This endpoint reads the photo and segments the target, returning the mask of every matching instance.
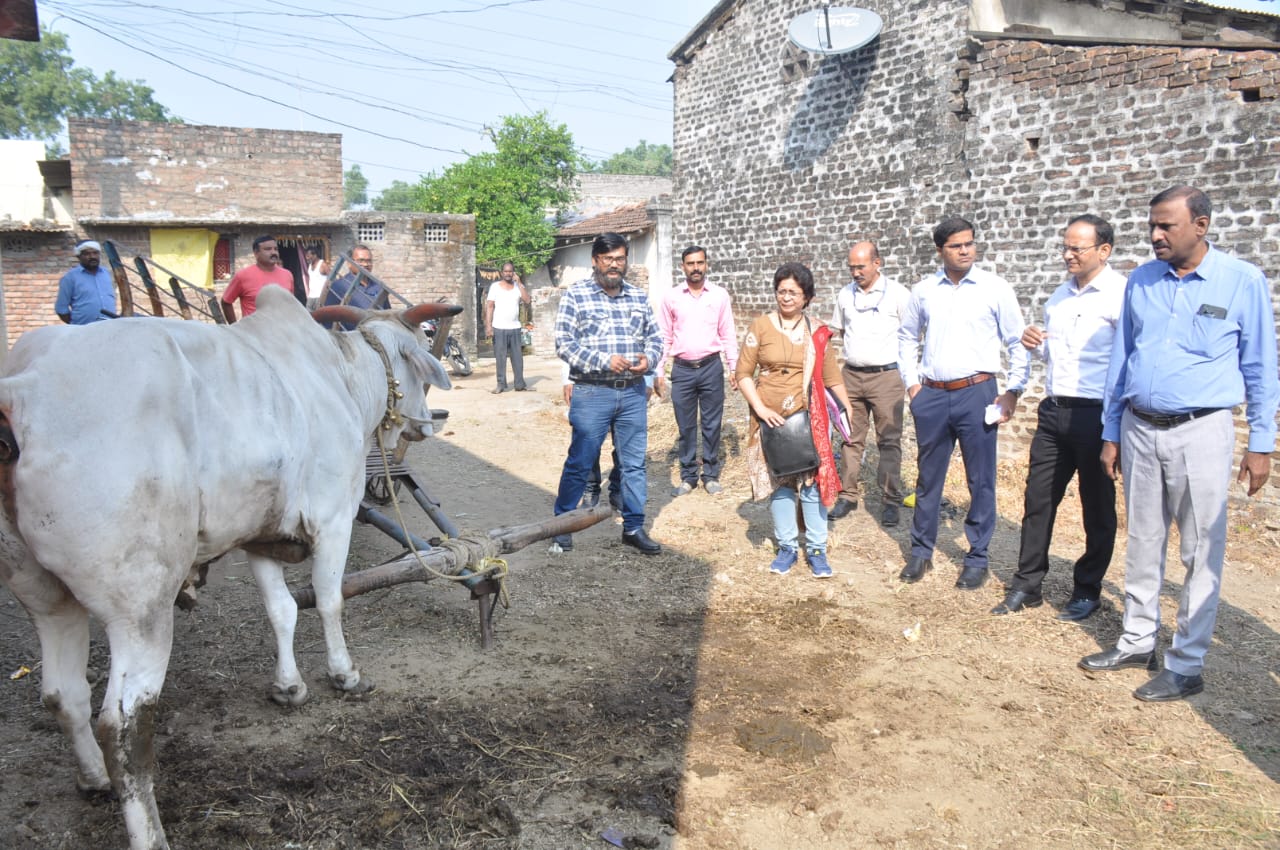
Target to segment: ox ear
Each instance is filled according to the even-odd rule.
[[[317,322],[323,324],[340,323],[357,324],[369,315],[367,311],[347,305],[332,305],[320,307],[311,313],[313,319]]]
[[[430,353],[426,347],[414,344],[406,347],[405,353],[417,372],[422,376],[424,383],[447,391],[453,387],[446,369],[440,361]]]
[[[458,305],[437,302],[417,304],[403,311],[401,315],[402,319],[410,328],[417,328],[422,322],[435,319],[439,319],[460,314],[464,308]]]

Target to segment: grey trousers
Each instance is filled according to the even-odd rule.
[[[1116,646],[1124,652],[1149,652],[1155,648],[1159,619],[1159,596],[1164,577],[1170,522],[1176,522],[1180,533],[1180,558],[1186,570],[1171,648],[1164,655],[1165,668],[1185,676],[1200,673],[1215,625],[1226,546],[1227,518],[1226,507],[1235,440],[1231,410],[1223,410],[1169,429],[1157,428],[1126,411],[1122,418],[1120,451],[1128,529],[1126,560],[1124,631]]]
[[[521,331],[518,327],[514,329],[494,329],[493,336],[493,343],[496,366],[497,388],[502,389],[507,389],[506,370],[506,359],[510,358],[514,374],[515,387],[519,389],[525,389],[525,383],[523,373],[523,358],[520,340]]]

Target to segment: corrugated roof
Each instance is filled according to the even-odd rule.
[[[1272,16],[1280,16],[1280,0],[1194,0],[1196,3],[1216,8]]]
[[[594,236],[601,233],[612,232],[623,234],[635,233],[652,228],[655,223],[649,216],[646,203],[638,203],[619,207],[609,212],[600,214],[563,227],[557,233],[558,237]]]

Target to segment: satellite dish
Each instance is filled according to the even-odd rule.
[[[847,53],[861,48],[876,38],[882,29],[883,23],[879,15],[870,10],[851,7],[825,7],[801,14],[792,20],[788,28],[790,42],[807,51],[827,55]]]

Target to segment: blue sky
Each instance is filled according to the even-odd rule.
[[[715,6],[714,0],[426,0],[341,3],[331,0],[39,0],[41,23],[66,34],[75,63],[101,76],[108,70],[153,87],[156,100],[190,123],[342,133],[344,169],[358,162],[374,193],[397,179],[408,181],[490,148],[484,131],[504,115],[546,110],[553,120],[567,124],[583,153],[598,160],[643,140],[670,144],[672,131],[671,64],[665,55]]]

